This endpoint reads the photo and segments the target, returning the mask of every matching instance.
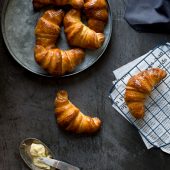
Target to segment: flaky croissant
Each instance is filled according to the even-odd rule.
[[[166,77],[167,73],[163,70],[159,68],[151,68],[151,69],[143,71],[138,74],[131,77],[128,82],[126,87],[125,96],[125,101],[129,109],[129,110],[134,117],[138,119],[143,118],[144,114],[144,103],[146,98],[151,92],[154,86],[159,83],[162,79]]]
[[[40,66],[49,73],[53,75],[59,76],[64,75],[69,72],[72,72],[76,67],[76,66],[80,64],[84,58],[84,51],[80,49],[76,48],[74,49],[66,50],[56,49],[58,48],[48,50],[42,46],[37,45],[35,48],[35,59]]]
[[[88,27],[89,27],[96,32],[100,33],[101,31],[101,34],[104,30],[104,28],[107,22],[108,18],[108,6],[106,0],[84,0],[85,4],[84,5],[85,12],[87,17],[88,17]]]
[[[50,49],[55,47],[55,45],[56,41],[59,36],[61,30],[60,27],[62,21],[64,17],[64,13],[63,10],[47,10],[38,21],[35,29],[36,43],[36,45],[40,45],[46,48]]]
[[[83,114],[81,111],[68,100],[68,95],[66,91],[59,91],[55,100],[55,111],[58,124],[64,128],[65,130],[70,131],[76,133],[93,133],[99,130],[99,129],[101,125],[101,121],[97,118],[92,118]]]
[[[44,7],[42,6],[51,5],[55,5],[59,6],[70,5],[74,8],[79,9],[83,7],[84,3],[84,1],[82,0],[33,0],[33,5],[35,9],[38,9]]]
[[[83,50],[77,48],[69,50],[63,50],[56,48],[55,49],[55,44],[60,32],[60,25],[64,16],[64,12],[61,10],[56,10],[58,11],[52,10],[47,10],[39,20],[35,29],[36,40],[36,44],[34,52],[35,59],[38,64],[45,70],[49,73],[53,75],[60,76],[72,71],[76,68],[77,65],[81,63],[84,58],[85,54]]]
[[[105,38],[104,34],[100,33],[97,33],[85,25],[81,22],[80,11],[78,10],[72,9],[65,15],[64,20],[64,26],[67,39],[70,45],[78,47],[85,48],[95,49],[101,47],[105,39]]]

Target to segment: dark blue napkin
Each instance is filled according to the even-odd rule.
[[[127,0],[127,5],[125,15],[125,20],[136,30],[142,32],[149,32],[166,33],[170,33],[170,0]]]

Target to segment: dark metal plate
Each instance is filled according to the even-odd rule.
[[[50,75],[46,72],[35,62],[34,57],[33,48],[34,50],[35,40],[34,29],[37,22],[37,21],[42,14],[43,11],[37,12],[33,11],[32,0],[6,0],[4,3],[1,20],[2,31],[5,43],[9,51],[16,61],[22,65],[23,67],[32,72],[39,75],[51,77],[51,75]],[[109,3],[108,1],[109,11],[109,18],[107,26],[105,28],[105,33],[106,39],[103,45],[100,49],[94,50],[86,50],[86,55],[85,59],[82,64],[77,67],[74,71],[64,76],[68,76],[73,75],[82,71],[86,69],[96,62],[102,55],[106,49],[110,39],[112,31],[112,13],[110,8],[111,8]],[[56,46],[62,49],[69,49],[64,33],[62,29],[61,35]]]

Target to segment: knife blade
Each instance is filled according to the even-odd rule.
[[[79,168],[65,162],[60,161],[53,159],[42,157],[38,159],[41,161],[41,162],[46,164],[52,167],[56,168],[60,170],[81,170]]]

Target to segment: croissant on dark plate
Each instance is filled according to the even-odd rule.
[[[84,3],[84,1],[82,0],[33,0],[33,5],[35,9],[38,9],[43,7],[47,5],[54,5],[59,6],[70,5],[74,8],[79,9],[83,7]]]
[[[36,43],[36,45],[40,45],[46,48],[50,49],[55,47],[56,46],[55,44],[59,36],[60,32],[61,31],[60,26],[64,17],[64,11],[62,10],[47,10],[38,21],[35,29]]]
[[[35,59],[40,66],[45,70],[52,75],[61,76],[66,74],[67,73],[71,72],[81,63],[84,58],[84,51],[82,50],[77,48],[68,50],[62,50],[57,48],[48,50],[42,46],[38,46],[38,44],[35,48]]]
[[[35,59],[38,64],[45,70],[49,73],[53,75],[60,76],[72,71],[83,61],[85,54],[83,50],[78,48],[73,49],[69,50],[63,50],[56,48],[56,41],[59,35],[60,31],[60,25],[62,21],[64,16],[64,12],[61,10],[47,10],[39,20],[35,29],[36,41],[35,52]]]
[[[66,14],[64,18],[64,26],[65,32],[68,42],[71,46],[74,46],[84,48],[95,49],[101,47],[105,39],[105,37],[103,33],[97,33],[88,27],[84,24],[82,23],[81,18],[81,14],[79,10],[72,9],[67,13]]]
[[[76,133],[93,133],[99,130],[99,129],[101,125],[101,121],[97,118],[96,117],[94,118],[84,115],[80,110],[69,101],[67,92],[62,90],[57,93],[57,96],[55,100],[55,111],[58,124],[66,130],[69,131]]]
[[[162,79],[166,77],[167,73],[163,70],[159,68],[152,68],[148,70],[146,70],[141,72],[136,75],[132,76],[129,80],[126,87],[125,96],[125,101],[129,109],[129,110],[134,117],[138,119],[143,118],[145,110],[144,107],[144,103],[147,96],[150,95],[151,92],[154,86],[159,83]]]
[[[85,12],[87,17],[88,17],[88,27],[95,31],[96,32],[100,33],[101,31],[101,34],[104,30],[104,28],[108,20],[108,6],[106,0],[84,0],[85,4],[84,5]]]

